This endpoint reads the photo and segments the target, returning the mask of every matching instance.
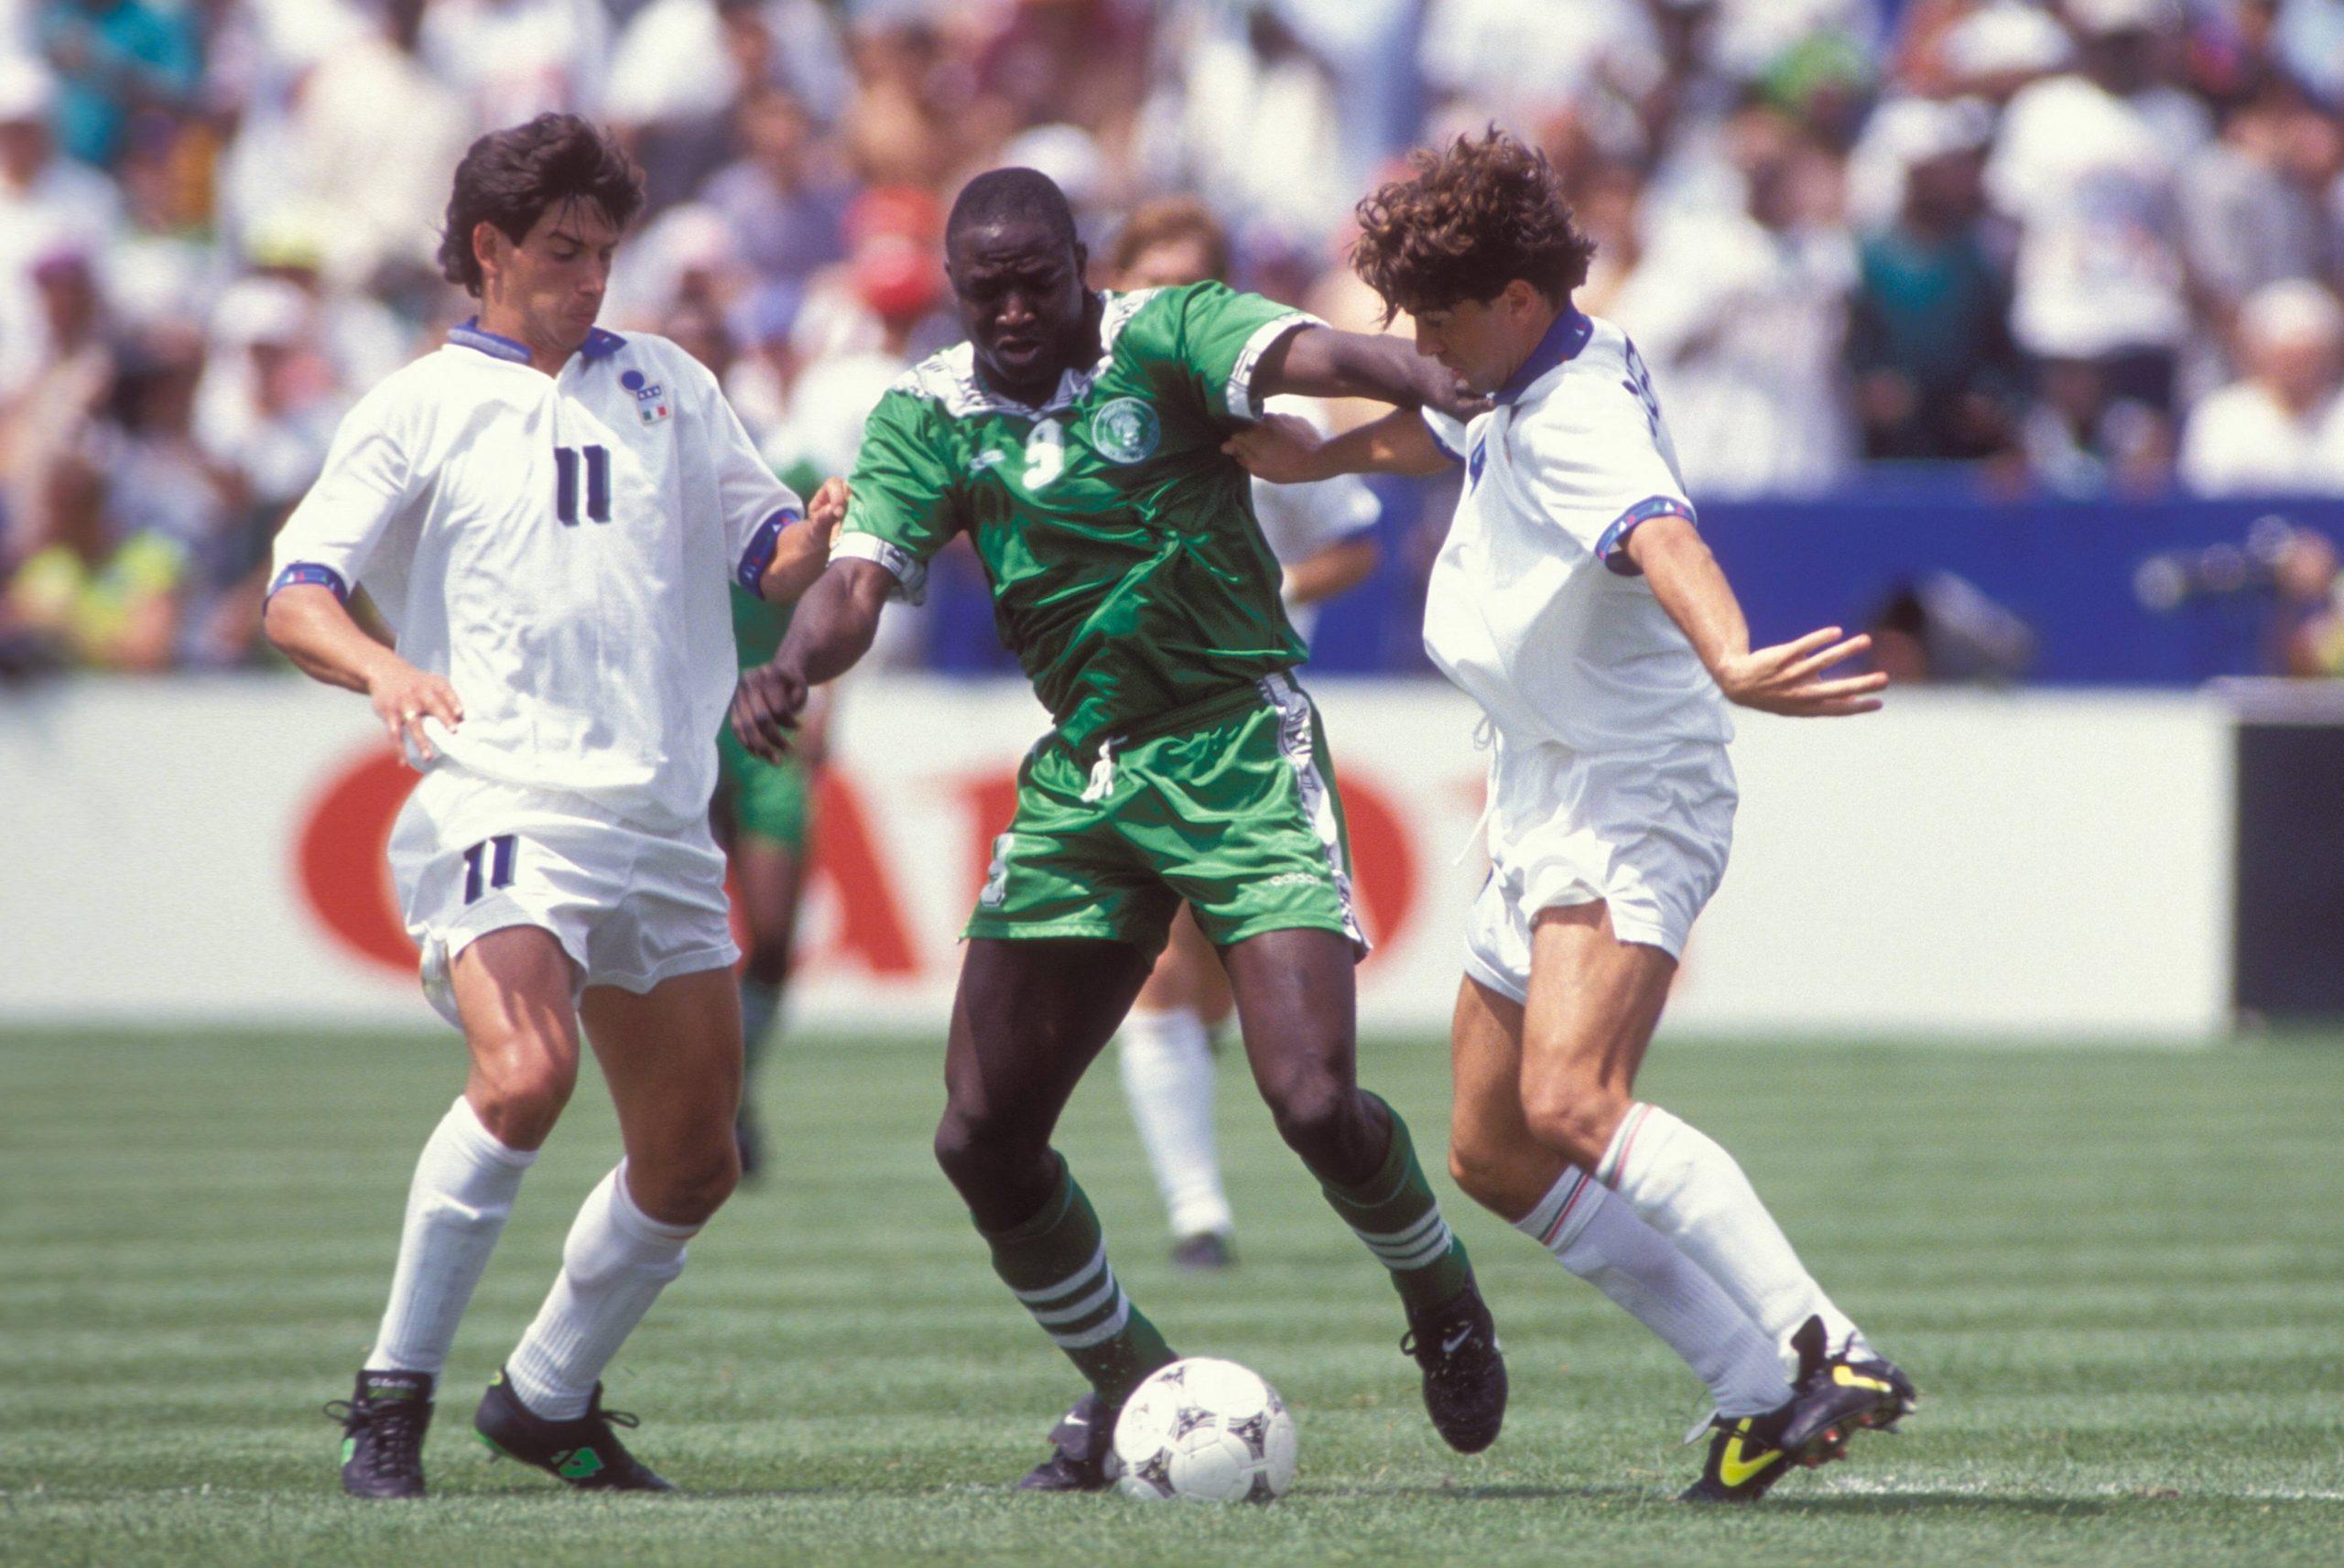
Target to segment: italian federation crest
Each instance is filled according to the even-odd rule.
[[[1162,438],[1159,415],[1145,402],[1134,396],[1117,397],[1096,411],[1091,421],[1091,443],[1100,455],[1115,463],[1127,465],[1142,461],[1156,449]]]

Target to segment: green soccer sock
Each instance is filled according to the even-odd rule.
[[[1091,1205],[1060,1159],[1058,1187],[1032,1218],[1006,1232],[983,1233],[997,1273],[1108,1405],[1119,1407],[1149,1374],[1177,1358],[1153,1323],[1130,1302],[1107,1262],[1101,1225]]]
[[[1405,1305],[1413,1312],[1438,1305],[1473,1282],[1472,1269],[1462,1244],[1450,1231],[1417,1159],[1405,1120],[1381,1098],[1392,1130],[1390,1148],[1376,1173],[1354,1188],[1322,1182],[1322,1189],[1331,1206],[1386,1268]]]
[[[781,1000],[781,987],[743,977],[739,983],[742,1011],[744,1054],[744,1084],[753,1083],[776,1029]]]

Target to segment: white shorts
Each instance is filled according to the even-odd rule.
[[[731,933],[723,858],[704,822],[657,832],[613,815],[576,795],[505,784],[443,764],[426,774],[397,817],[389,840],[389,863],[407,931],[419,948],[425,993],[440,1015],[461,1026],[450,981],[452,963],[473,939],[509,925],[533,925],[552,933],[574,965],[573,998],[590,985],[614,985],[641,994],[671,977],[734,965],[740,955]]]
[[[1618,940],[1656,946],[1679,957],[1694,920],[1720,885],[1727,864],[1738,793],[1725,746],[1708,742],[1683,742],[1636,752],[1578,753],[1555,745],[1501,747],[1492,771],[1488,844],[1492,869],[1469,916],[1465,964],[1470,976],[1519,1002],[1528,999],[1532,921],[1543,909],[1605,902]]]

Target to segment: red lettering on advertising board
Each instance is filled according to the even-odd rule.
[[[818,776],[808,885],[828,885],[838,914],[834,932],[822,952],[808,958],[820,964],[851,963],[880,977],[912,977],[920,972],[917,948],[860,793],[839,768],[830,766]]]
[[[307,812],[297,847],[296,877],[308,905],[337,944],[357,957],[412,975],[419,958],[399,915],[386,860],[387,841],[396,815],[419,779],[391,749],[378,747],[342,767],[318,795]]]

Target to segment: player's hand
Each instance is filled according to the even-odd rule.
[[[1223,443],[1221,450],[1235,458],[1252,475],[1268,482],[1283,484],[1310,482],[1329,477],[1332,470],[1322,462],[1323,438],[1307,420],[1286,414],[1267,414],[1257,423],[1243,427]]]
[[[824,480],[808,503],[806,519],[821,532],[826,550],[834,546],[843,525],[852,495],[847,481],[834,476]]]
[[[1419,390],[1423,405],[1463,424],[1492,408],[1491,398],[1473,390],[1463,379],[1431,357],[1419,357]]]
[[[768,762],[779,762],[791,752],[791,734],[808,697],[808,687],[802,676],[775,661],[746,670],[740,678],[731,709],[731,724],[736,739],[752,753]]]
[[[411,745],[414,754],[428,763],[439,755],[426,735],[425,719],[437,719],[448,730],[458,729],[463,718],[463,705],[450,684],[442,676],[420,670],[394,657],[368,680],[368,695],[378,718],[384,722],[392,743],[406,752]]]
[[[1883,705],[1876,695],[1889,684],[1886,672],[1822,679],[1825,671],[1869,650],[1872,643],[1868,633],[1842,639],[1840,627],[1824,627],[1790,643],[1756,650],[1728,659],[1716,675],[1721,688],[1731,702],[1756,709],[1794,717],[1843,716],[1876,711]]]

